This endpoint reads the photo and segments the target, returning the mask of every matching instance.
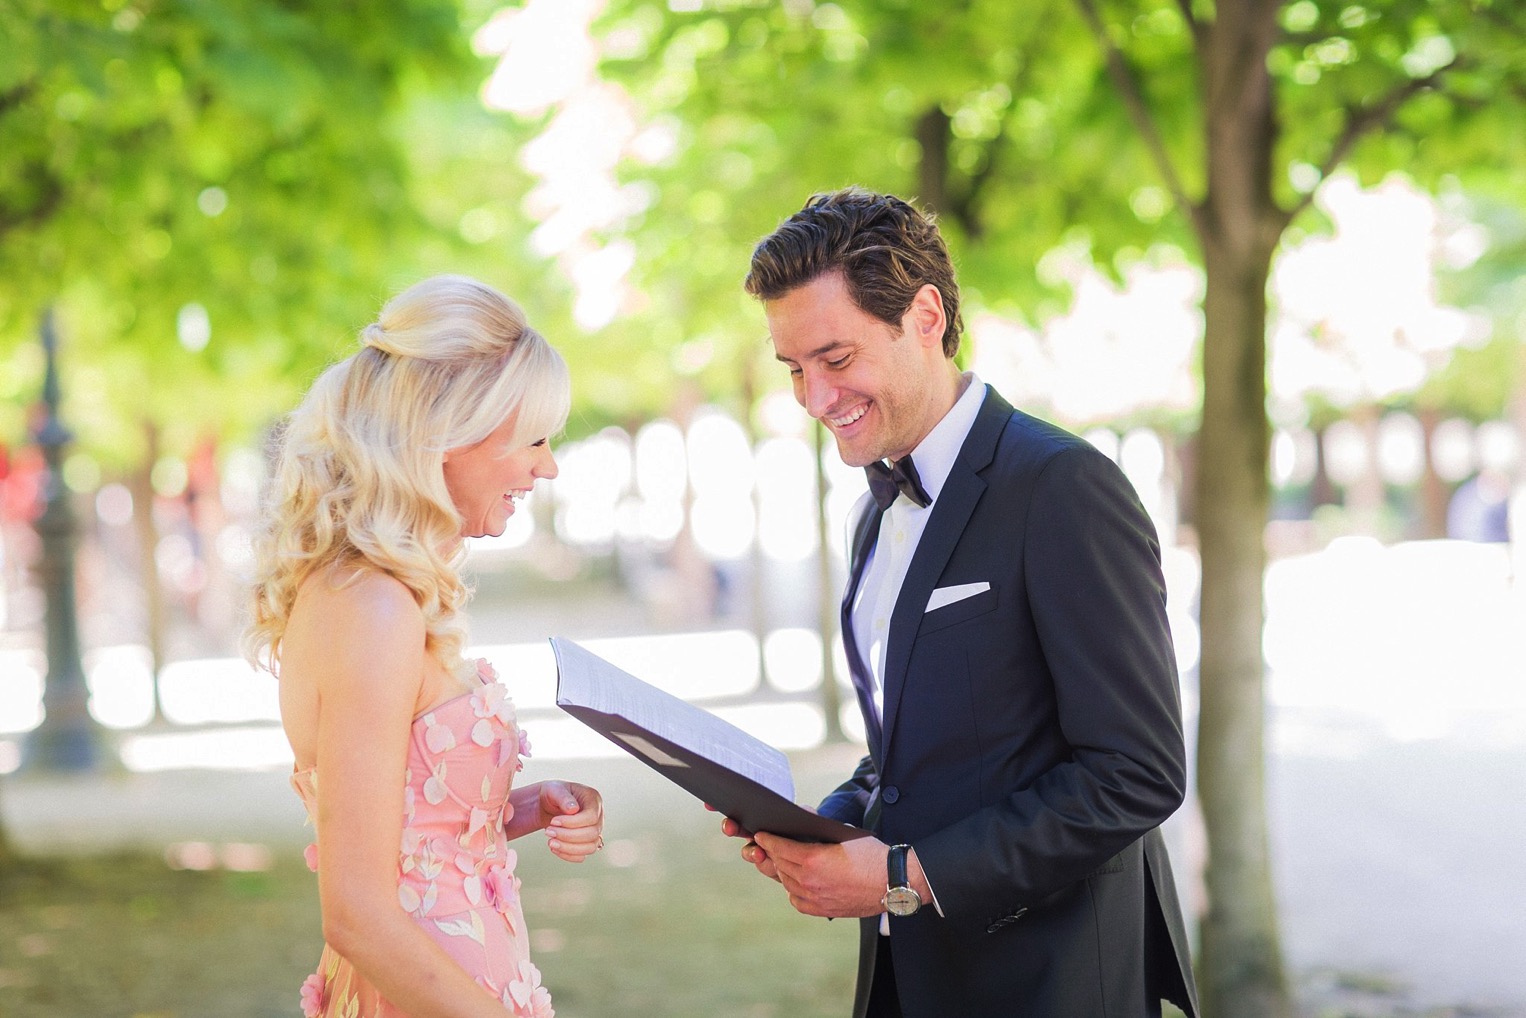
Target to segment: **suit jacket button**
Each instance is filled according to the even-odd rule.
[[[897,787],[892,785],[883,788],[881,797],[884,802],[888,804],[893,804],[897,802],[899,798],[899,792]]]

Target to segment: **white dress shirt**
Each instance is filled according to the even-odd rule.
[[[987,394],[984,384],[970,371],[960,376],[964,390],[952,408],[910,454],[930,501],[928,507],[919,507],[899,493],[882,518],[879,535],[867,563],[851,609],[853,635],[871,681],[873,703],[877,716],[883,721],[884,672],[890,620],[912,558],[941,491]]]

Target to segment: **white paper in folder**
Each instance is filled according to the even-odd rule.
[[[577,706],[624,719],[643,730],[685,748],[736,774],[749,778],[792,802],[795,792],[787,758],[781,751],[759,740],[729,722],[638,679],[573,642],[560,638],[551,638],[559,669],[557,704],[563,707]],[[637,733],[614,731],[610,736],[623,742],[630,751],[665,767],[686,765]]]

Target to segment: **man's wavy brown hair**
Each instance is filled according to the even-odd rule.
[[[756,245],[744,285],[747,292],[763,301],[775,299],[826,274],[841,271],[854,304],[868,314],[898,329],[920,287],[931,283],[940,293],[947,321],[942,343],[946,358],[955,356],[963,329],[959,307],[959,292],[950,255],[932,216],[891,195],[852,187],[812,196],[804,207]]]

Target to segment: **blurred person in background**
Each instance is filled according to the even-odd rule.
[[[874,834],[838,845],[803,844],[722,821],[725,834],[748,838],[742,856],[782,886],[802,914],[862,918],[855,1017],[1160,1016],[1164,997],[1197,1014],[1185,929],[1159,827],[1183,802],[1187,777],[1177,678],[1156,531],[1130,484],[1111,460],[1080,438],[1020,412],[954,362],[962,328],[954,269],[932,219],[898,198],[855,188],[817,196],[756,246],[745,288],[762,301],[776,355],[792,375],[796,399],[832,433],[845,464],[867,468],[871,489],[849,515],[850,578],[841,609],[845,651],[864,717],[869,750],[852,777],[820,803],[819,812]]]
[[[1447,537],[1456,539],[1490,543],[1507,543],[1510,539],[1510,505],[1511,487],[1509,475],[1497,468],[1486,467],[1459,485],[1448,504],[1447,519]]]
[[[396,295],[362,332],[360,350],[323,373],[286,425],[257,544],[257,578],[245,652],[278,677],[282,723],[296,759],[292,782],[317,829],[308,864],[317,870],[325,945],[317,970],[300,989],[305,1016],[430,1016],[553,1015],[550,997],[531,961],[512,841],[544,829],[554,855],[579,863],[602,847],[602,799],[595,789],[559,780],[513,787],[527,745],[506,686],[486,662],[465,660],[462,612],[468,593],[459,572],[465,536],[499,535],[537,481],[557,476],[548,440],[565,422],[570,399],[567,366],[508,297],[474,279],[441,275]]]

